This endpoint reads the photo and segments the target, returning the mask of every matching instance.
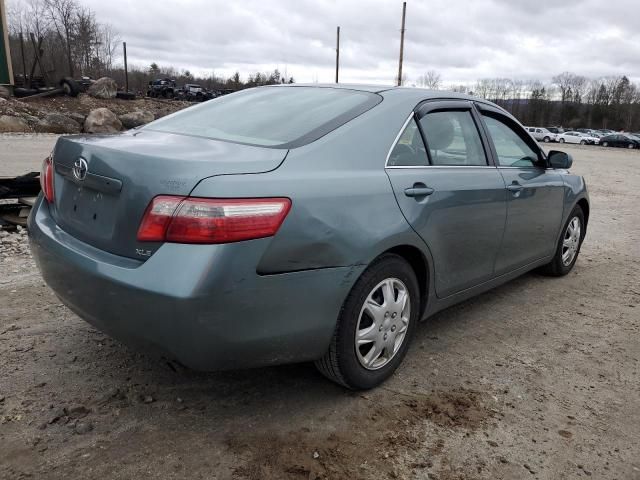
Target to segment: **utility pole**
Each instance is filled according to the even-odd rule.
[[[335,78],[335,83],[338,83],[339,79],[339,60],[340,38],[340,26],[337,26],[337,31],[336,52],[336,57]]]
[[[125,83],[125,92],[129,92],[128,75],[127,61],[127,57],[126,42],[123,42],[123,49],[124,63]]]
[[[406,7],[406,0],[403,4],[401,31],[400,48],[398,73],[397,86],[402,86],[402,73],[403,61],[404,39],[405,29]]]

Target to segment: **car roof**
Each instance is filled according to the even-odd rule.
[[[401,87],[389,85],[336,83],[296,83],[294,84],[285,84],[267,85],[267,87],[289,88],[304,87],[327,88],[354,90],[373,93],[393,92],[396,95],[400,95],[409,98],[415,97],[417,99],[435,99],[439,98],[448,99],[462,99],[471,100],[493,105],[492,103],[481,98],[465,94],[450,91],[440,90],[432,90],[415,87]]]
[[[297,88],[302,87],[325,88],[352,90],[378,94],[389,99],[393,98],[395,102],[402,101],[403,103],[415,105],[424,101],[433,100],[466,100],[484,104],[496,109],[506,116],[520,123],[512,114],[500,106],[485,99],[467,94],[460,93],[442,90],[432,90],[414,87],[402,87],[386,85],[358,84],[337,83],[297,83],[293,84],[283,84],[267,85],[254,88]]]
[[[363,83],[289,83],[287,84],[266,85],[276,87],[306,87],[329,88],[336,88],[346,90],[358,90],[364,92],[379,93],[392,91],[397,94],[405,95],[408,97],[414,96],[440,98],[465,98],[483,101],[482,99],[461,93],[452,92],[445,90],[430,90],[426,88],[410,87],[398,87],[391,85],[376,85]]]

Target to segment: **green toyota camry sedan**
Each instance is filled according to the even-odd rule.
[[[195,369],[212,370],[312,361],[330,379],[352,389],[374,388],[390,376],[403,360],[419,322],[442,309],[538,268],[554,276],[566,275],[575,265],[587,227],[590,207],[584,179],[569,172],[571,156],[555,150],[546,154],[515,118],[494,104],[469,96],[411,88],[318,84],[254,88],[220,97],[120,134],[61,136],[41,172],[42,192],[29,219],[31,246],[44,279],[65,305],[91,324],[135,348],[158,352]]]

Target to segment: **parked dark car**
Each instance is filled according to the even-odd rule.
[[[176,91],[176,84],[175,80],[168,78],[158,79],[149,82],[149,85],[147,93],[147,97],[158,98],[174,98]]]
[[[560,134],[564,132],[564,129],[556,127],[546,127],[547,130],[552,133],[556,134]]]
[[[626,134],[615,134],[605,136],[600,139],[600,145],[604,147],[621,147],[633,149],[634,148],[640,148],[640,139],[634,137]]]
[[[586,231],[590,208],[584,178],[569,173],[572,161],[568,154],[552,150],[547,155],[511,114],[489,102],[457,93],[375,86],[299,85],[248,89],[193,106],[137,129],[112,135],[60,136],[51,157],[45,160],[41,177],[43,190],[28,221],[32,251],[45,280],[65,305],[96,327],[133,346],[159,351],[193,368],[206,370],[313,361],[325,376],[351,389],[373,388],[389,377],[402,361],[419,322],[441,310],[537,268],[556,276],[566,275],[575,265]]]

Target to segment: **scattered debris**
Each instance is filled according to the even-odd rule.
[[[85,434],[91,432],[94,428],[93,424],[81,422],[82,423],[77,423],[74,428],[75,433],[80,435]]]

